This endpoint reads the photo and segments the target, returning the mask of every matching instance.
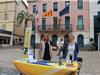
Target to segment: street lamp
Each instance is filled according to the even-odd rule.
[[[33,48],[33,57],[35,60],[35,46],[36,48],[35,42],[36,38],[35,40],[36,36],[36,19],[38,11],[38,8],[36,6],[36,12],[33,14],[35,15],[32,20],[32,30],[31,41],[30,40],[31,44],[31,48]]]
[[[35,23],[35,19],[36,18],[32,19],[32,31],[30,43],[31,47],[33,50],[33,58],[35,58],[35,38],[36,30]]]

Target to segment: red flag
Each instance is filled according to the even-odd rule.
[[[52,16],[53,14],[52,10],[50,10],[48,11],[44,13],[43,12],[43,16],[47,17],[48,16]]]

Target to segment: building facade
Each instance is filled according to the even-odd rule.
[[[37,7],[38,11],[35,21],[36,29],[37,27],[36,34],[36,43],[40,43],[42,37],[44,33],[47,33],[49,35],[50,39],[53,43],[54,47],[56,44],[57,40],[63,39],[67,39],[68,37],[69,32],[73,32],[75,37],[76,43],[77,41],[80,47],[84,47],[86,45],[90,44],[90,29],[89,12],[89,1],[87,0],[86,1],[80,0],[65,0],[61,1],[55,0],[42,0],[38,1],[29,3],[29,11],[32,13],[36,13],[36,9]],[[66,15],[60,16],[59,17],[59,12],[63,10],[64,8],[68,7],[69,7],[69,13],[64,14]],[[48,16],[48,17],[43,16],[44,13],[50,10],[51,10],[53,11],[52,16]]]
[[[100,0],[90,0],[89,8],[90,10],[89,9],[90,14],[89,12],[90,16],[90,36],[93,40],[94,44],[95,42],[96,48],[96,49],[100,50]]]
[[[17,15],[21,10],[25,10],[26,12],[27,8],[27,7],[25,3],[23,2],[25,1],[15,0],[9,0],[11,1],[7,0],[0,0],[0,41],[2,44],[3,45],[8,45],[19,44],[21,40],[22,41],[23,40],[24,30],[24,25],[19,26],[21,27],[16,27],[15,22]]]

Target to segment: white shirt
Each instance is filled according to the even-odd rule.
[[[70,60],[70,55],[72,55],[72,60],[74,60],[74,56],[75,44],[71,45],[69,43],[68,48],[68,52],[66,58],[66,59]]]
[[[64,41],[57,41],[57,45],[59,49],[62,47],[63,47]]]
[[[63,47],[64,41],[60,41],[60,46]]]

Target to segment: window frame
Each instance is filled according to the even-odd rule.
[[[70,1],[65,1],[65,7],[71,6],[70,5]]]
[[[65,29],[68,28],[70,28],[70,16],[65,16],[65,26],[66,26]],[[66,24],[66,19],[69,18],[69,25],[68,23]],[[69,27],[67,27],[67,26],[68,26]]]
[[[53,11],[58,11],[58,2],[54,2],[53,5]]]
[[[37,9],[36,10],[37,5],[33,5],[33,13],[36,13]],[[35,9],[35,10],[34,11],[34,9]]]
[[[46,18],[42,18],[42,24],[42,29],[46,29]],[[43,27],[44,26],[43,21],[44,19],[45,21],[45,27]]]
[[[47,10],[47,4],[42,4],[42,12],[46,12]]]
[[[57,29],[58,21],[58,17],[56,16],[57,17],[53,17],[53,29]],[[56,19],[56,23],[55,21]]]
[[[78,10],[82,10],[83,8],[83,0],[77,0],[77,8]]]
[[[84,30],[84,17],[81,15],[77,17],[77,29],[80,30]],[[82,25],[80,25],[80,20],[82,23]]]

